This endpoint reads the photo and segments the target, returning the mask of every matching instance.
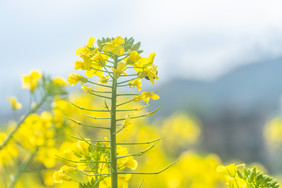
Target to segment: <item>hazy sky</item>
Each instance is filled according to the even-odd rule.
[[[102,0],[84,0],[79,1],[69,0],[1,0],[0,5],[0,61],[1,65],[0,86],[3,95],[12,95],[13,87],[21,87],[17,85],[8,85],[7,83],[16,84],[20,79],[20,74],[26,73],[35,68],[54,75],[66,76],[68,72],[73,71],[73,62],[78,58],[73,54],[76,48],[85,44],[90,35],[98,38],[105,36],[132,36],[138,41],[142,41],[146,56],[153,52],[158,53],[155,60],[159,67],[159,77],[163,81],[176,77],[207,79],[213,78],[241,64],[268,58],[280,56],[282,52],[282,0],[276,0],[169,0],[116,1]]]

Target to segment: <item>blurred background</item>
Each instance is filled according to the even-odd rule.
[[[276,0],[265,1],[261,0],[220,0],[214,1],[206,0],[190,1],[174,0],[112,1],[108,0],[100,1],[86,0],[82,1],[64,0],[58,1],[30,0],[20,1],[12,0],[10,1],[0,1],[0,62],[1,66],[0,83],[0,113],[1,123],[8,121],[12,116],[6,96],[16,96],[25,106],[28,93],[21,90],[21,75],[36,69],[52,75],[66,78],[68,73],[73,71],[73,63],[80,58],[74,54],[76,48],[85,44],[88,38],[92,35],[96,38],[117,36],[134,37],[136,41],[142,41],[143,55],[147,56],[152,52],[156,52],[155,64],[159,66],[159,79],[153,88],[159,88],[160,100],[153,102],[152,109],[161,104],[165,106],[150,120],[155,122],[163,117],[167,117],[179,112],[186,114],[197,122],[201,128],[201,139],[195,147],[197,151],[217,154],[225,162],[237,160],[249,163],[258,162],[266,166],[271,173],[281,173],[282,165],[273,164],[280,152],[273,152],[272,145],[267,143],[265,137],[265,127],[272,119],[281,115],[282,73],[282,1]],[[150,83],[143,82],[146,88],[151,89]]]

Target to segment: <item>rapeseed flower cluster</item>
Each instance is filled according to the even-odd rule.
[[[151,53],[148,58],[140,56],[141,50],[138,50],[140,46],[140,43],[135,43],[139,45],[133,45],[133,39],[124,39],[119,36],[112,39],[108,39],[103,41],[98,39],[98,47],[93,47],[95,40],[92,36],[87,40],[87,45],[78,48],[75,53],[83,59],[75,62],[75,70],[84,70],[87,77],[91,77],[96,76],[100,79],[99,82],[102,83],[107,83],[109,76],[117,78],[128,75],[125,71],[130,69],[135,71],[136,77],[126,82],[131,88],[136,87],[140,92],[142,84],[141,79],[144,78],[148,79],[154,85],[155,80],[160,78],[156,75],[158,74],[157,67],[154,63],[155,53]],[[88,79],[82,76],[77,73],[70,73],[68,79],[69,85],[74,86],[77,82],[81,82],[82,84],[87,83]],[[113,60],[109,60],[116,57],[122,57],[117,64],[117,68],[112,66]],[[127,47],[131,45],[131,49]]]
[[[28,112],[20,118],[15,117],[15,121],[10,123],[7,129],[0,133],[0,172],[5,169],[6,173],[0,179],[1,188],[4,181],[9,187],[13,188],[22,174],[30,164],[41,164],[41,168],[46,169],[54,167],[56,163],[55,153],[58,151],[57,146],[59,140],[57,140],[59,129],[54,124],[54,117],[51,112],[45,111],[43,107],[47,107],[48,102],[52,101],[54,97],[60,97],[65,95],[66,93],[64,89],[66,83],[63,79],[58,77],[53,79],[42,74],[38,71],[33,71],[28,75],[23,76],[23,88],[29,89],[32,101],[30,101],[30,108]],[[9,97],[8,100],[10,102],[12,110],[18,110],[22,108],[22,106],[15,97]],[[16,164],[20,166],[19,169],[15,168]],[[38,113],[39,109],[42,113]]]
[[[278,188],[279,186],[277,180],[272,177],[265,175],[255,167],[253,168],[248,168],[243,164],[239,165],[235,165],[233,162],[232,164],[225,166],[218,166],[217,170],[225,174],[225,178],[226,184],[229,188],[255,188],[253,187],[260,188]]]

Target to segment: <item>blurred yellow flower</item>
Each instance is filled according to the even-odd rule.
[[[64,180],[68,181],[71,180],[71,177],[67,175],[61,170],[57,171],[55,171],[53,175],[54,181],[56,183],[63,183],[63,179]]]
[[[276,117],[274,118],[266,124],[264,131],[264,136],[267,143],[270,149],[276,148],[282,144],[282,118],[280,117]]]
[[[8,101],[10,102],[10,105],[13,110],[20,110],[22,107],[21,103],[18,102],[16,97],[8,97]]]
[[[16,156],[18,156],[18,150],[15,143],[11,142],[9,142],[5,148],[1,149],[0,152],[0,168],[3,164],[4,165],[8,164],[14,161]],[[6,133],[0,132],[0,145],[2,145],[2,144],[7,137]]]
[[[61,86],[65,86],[68,84],[66,82],[63,78],[57,77],[53,79],[52,82],[57,85]]]
[[[161,130],[162,135],[166,135],[166,142],[164,145],[165,149],[170,153],[176,153],[183,150],[183,148],[187,148],[189,145],[194,144],[198,141],[201,133],[201,131],[200,127],[195,120],[194,120],[187,115],[183,113],[174,113],[173,115],[164,120]]]
[[[35,70],[33,71],[28,75],[24,75],[22,76],[23,86],[24,89],[30,89],[32,93],[33,91],[34,93],[35,88],[37,87],[39,82],[39,78],[43,77],[42,76],[42,74],[38,71]]]
[[[78,141],[78,142],[72,145],[71,149],[77,157],[81,158],[89,156],[88,155],[88,150],[89,144],[84,141]]]

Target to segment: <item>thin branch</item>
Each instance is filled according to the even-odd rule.
[[[144,69],[144,67],[127,67],[127,68],[131,69],[129,68],[134,69],[135,68]]]
[[[112,72],[108,72],[103,70],[92,68],[91,69],[98,71],[107,73],[112,74],[114,73]]]
[[[150,141],[145,142],[141,142],[133,143],[134,142],[130,143],[131,142],[125,143],[116,143],[119,145],[144,145],[149,144],[160,141],[160,140],[165,138],[166,137],[163,137]]]
[[[111,68],[115,68],[113,66],[105,65],[105,67]]]
[[[13,179],[12,180],[11,185],[10,183],[9,188],[14,188],[16,184],[18,179],[21,174],[25,169],[32,161],[36,154],[38,149],[36,149],[36,151],[31,153],[27,159],[19,166]]]
[[[108,94],[112,92],[110,91],[96,91],[92,90],[92,92],[99,93],[107,93]]]
[[[157,142],[154,142],[151,146],[140,152],[135,153],[121,156],[117,156],[117,159],[124,158],[132,156],[141,156],[156,146],[156,143],[157,145],[159,141],[155,141]]]
[[[86,164],[93,163],[109,163],[111,162],[103,161],[76,161],[65,158],[60,156],[56,154],[55,155],[55,156],[63,160],[74,163],[82,163]]]
[[[113,88],[111,86],[102,84],[99,84],[88,80],[88,84],[89,83],[100,86],[109,88]]]
[[[126,56],[120,59],[118,59],[118,63],[119,62],[123,60],[129,56],[131,54],[129,53],[124,55]]]
[[[80,170],[77,171],[84,173],[82,174],[84,174],[88,176],[107,176],[111,174],[109,173],[103,173],[93,174],[89,174],[84,171]]]
[[[159,174],[166,170],[179,161],[177,159],[176,161],[170,164],[166,167],[159,171],[155,172],[118,172],[118,174],[133,174],[146,175]]]
[[[97,119],[104,120],[108,120],[112,118],[108,117],[95,117],[90,115],[84,114],[84,116],[97,120]]]
[[[68,117],[64,117],[67,119],[79,125],[86,127],[97,128],[101,129],[105,129],[110,130],[110,128],[106,127],[97,126],[91,125],[87,125],[80,122],[72,119]]]
[[[135,96],[140,94],[117,94],[117,96]]]
[[[121,103],[115,106],[118,107],[128,103],[133,102],[133,99],[130,100],[122,103]]]
[[[140,188],[141,188],[142,185],[144,181],[144,180],[143,178],[139,186],[137,187]]]
[[[125,75],[120,75],[120,77],[135,76],[137,76],[137,74],[129,74]]]
[[[127,84],[123,84],[125,85],[117,85],[117,87],[125,87],[130,85]]]
[[[118,130],[115,132],[113,133],[116,134],[123,130],[124,128],[125,130],[125,126],[122,127]]]
[[[73,103],[67,100],[67,102],[78,108],[82,110],[88,111],[101,112],[110,112],[107,110],[97,110],[84,108]]]
[[[101,148],[110,149],[110,147],[102,146],[95,145],[86,140],[83,136],[78,133],[81,139],[80,140],[84,141],[90,145],[94,147]],[[90,139],[90,141],[91,141],[91,140]]]
[[[127,83],[131,81],[136,79],[137,78],[133,78],[128,80],[127,80],[117,83],[119,85],[120,84]]]
[[[115,111],[120,112],[133,111],[138,111],[137,107],[136,109],[129,109],[117,110]]]
[[[144,114],[144,115],[137,116],[133,116],[129,119],[135,119],[144,117],[148,117],[153,115],[164,105],[161,105],[161,106],[152,112]],[[115,121],[123,121],[127,119],[125,118],[120,118],[122,119],[118,119]]]
[[[113,80],[114,78],[107,69],[106,66],[104,68],[108,74]]]
[[[165,138],[166,137],[160,137],[162,138],[158,138],[154,140],[145,142],[135,142],[137,143],[131,142],[122,142],[118,143],[117,141],[117,145],[144,145],[153,143],[161,140]],[[101,142],[108,143],[111,141],[105,140],[97,140],[85,139],[88,140],[91,142]],[[71,137],[79,140],[84,140],[78,137],[73,135],[67,134],[67,135]]]
[[[95,93],[91,91],[90,94],[91,94],[95,96],[107,99],[111,99],[111,97],[101,95],[95,94]]]

